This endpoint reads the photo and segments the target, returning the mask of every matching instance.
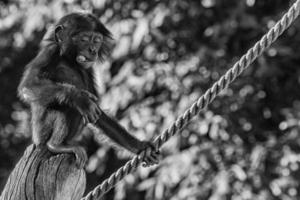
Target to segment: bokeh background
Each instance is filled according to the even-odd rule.
[[[25,65],[38,53],[39,44],[47,28],[64,15],[73,11],[85,10],[93,12],[112,31],[114,38],[113,49],[108,59],[97,66],[96,75],[98,81],[101,107],[113,115],[133,134],[141,139],[152,139],[166,128],[205,91],[278,20],[294,1],[282,0],[168,0],[161,1],[133,0],[66,0],[62,1],[46,0],[0,0],[0,192],[4,186],[9,174],[27,146],[31,143],[31,134],[28,128],[29,108],[18,100],[16,90]],[[198,199],[221,200],[229,199],[286,200],[295,200],[300,198],[300,171],[299,167],[300,155],[300,86],[300,19],[291,28],[218,98],[177,136],[171,139],[162,149],[163,159],[158,167],[142,168],[130,175],[105,196],[106,199],[125,200],[194,200]],[[131,157],[128,153],[113,148],[86,129],[83,140],[89,156],[87,167],[87,192],[107,177]]]

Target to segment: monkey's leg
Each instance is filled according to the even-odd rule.
[[[45,110],[46,109],[42,106],[36,105],[32,105],[31,107],[32,111],[32,115],[31,124],[32,125],[31,129],[32,133],[32,137],[33,143],[37,146],[41,145],[45,145],[49,139],[49,138],[51,135],[52,130],[52,126],[49,126],[49,123],[46,123],[52,121],[51,119]]]
[[[78,167],[79,168],[83,168],[88,159],[85,151],[84,148],[83,148],[79,146],[61,145],[54,144],[52,141],[49,141],[47,144],[48,150],[52,152],[53,153],[59,154],[60,153],[67,153],[74,154],[76,159],[76,164]]]
[[[103,111],[94,125],[98,128],[102,129],[104,133],[105,134],[115,142],[130,151],[134,153],[140,153],[138,152],[142,150],[142,142],[135,137],[128,133],[125,128],[122,127],[118,122],[107,115],[106,115]]]
[[[64,144],[65,140],[66,139],[68,135],[68,131],[67,124],[65,118],[62,113],[56,117],[54,124],[53,131],[53,132],[51,137],[47,143],[47,146],[49,150],[53,153],[70,153],[75,155],[76,159],[76,164],[79,168],[83,168],[87,160],[87,156],[85,151],[83,147],[72,145],[68,145]]]

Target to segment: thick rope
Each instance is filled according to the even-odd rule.
[[[226,89],[228,85],[238,77],[248,66],[270,46],[291,24],[294,20],[298,17],[300,9],[300,0],[297,0],[283,17],[277,22],[275,26],[270,29],[259,41],[240,58],[240,60],[235,63],[232,68],[229,69],[218,81],[214,83],[212,87],[207,90],[189,109],[185,111],[183,115],[179,116],[173,124],[154,140],[154,144],[158,149],[164,143],[171,137],[181,130],[184,126],[188,124],[192,117],[196,116],[202,109],[206,108],[209,103],[213,101],[218,94],[222,91]],[[140,154],[135,156],[122,167],[120,168],[107,179],[102,182],[101,184],[96,187],[84,197],[80,200],[95,200],[99,199],[102,195],[108,191],[118,182],[135,169],[141,164],[144,156],[145,156],[145,151]]]

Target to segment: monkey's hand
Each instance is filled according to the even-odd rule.
[[[72,152],[74,153],[76,160],[76,166],[80,169],[82,169],[87,161],[88,159],[87,155],[84,149],[84,148],[77,146],[76,147],[72,147]]]
[[[159,163],[160,157],[160,151],[157,149],[155,147],[151,142],[141,141],[141,144],[140,142],[139,147],[140,151],[137,153],[142,153],[140,152],[145,151],[145,154],[143,156],[143,167],[148,167]]]
[[[84,121],[84,124],[91,123],[95,123],[99,118],[102,112],[99,107],[98,104],[98,99],[96,96],[89,92],[84,90],[80,90],[76,95],[75,107],[82,116]]]

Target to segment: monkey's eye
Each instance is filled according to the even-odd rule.
[[[102,42],[102,38],[98,37],[97,36],[94,40],[95,43],[101,43]]]
[[[87,36],[82,36],[81,39],[81,41],[85,42],[89,41],[89,37]]]

